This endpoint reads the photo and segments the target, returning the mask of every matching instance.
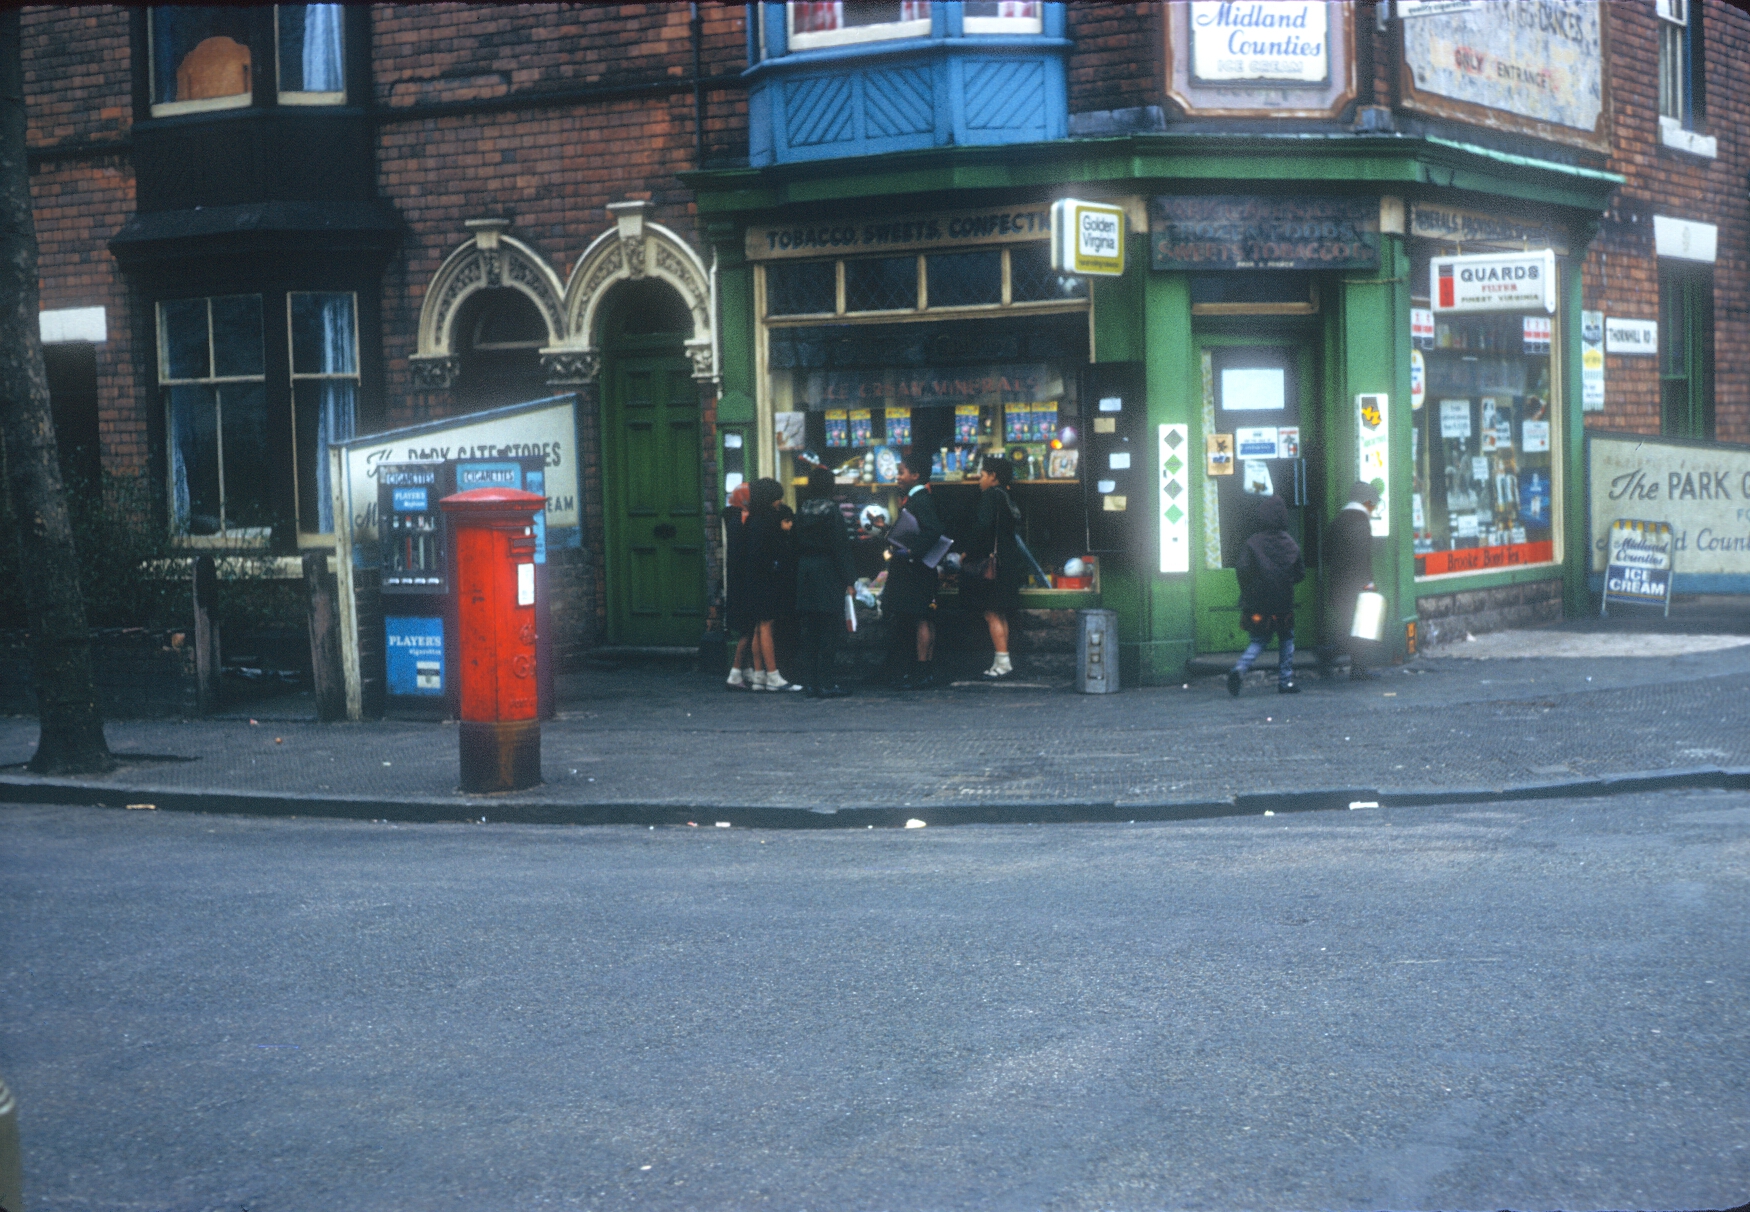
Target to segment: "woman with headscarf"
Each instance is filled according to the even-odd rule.
[[[1350,634],[1360,593],[1374,589],[1371,514],[1379,499],[1378,490],[1369,483],[1358,481],[1352,486],[1347,503],[1337,514],[1326,529],[1321,557],[1326,596],[1325,641],[1321,648],[1322,676],[1334,676],[1336,655],[1346,651],[1351,659],[1349,679],[1357,681],[1374,680],[1379,676],[1366,668],[1365,658],[1369,650],[1368,642],[1352,638]]]

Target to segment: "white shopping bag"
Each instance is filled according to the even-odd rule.
[[[1380,640],[1383,632],[1386,606],[1386,599],[1377,592],[1363,591],[1358,596],[1350,634],[1352,638],[1374,641]]]

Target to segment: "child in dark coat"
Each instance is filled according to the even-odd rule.
[[[1226,679],[1230,695],[1239,695],[1243,677],[1274,635],[1279,643],[1279,693],[1290,694],[1300,690],[1293,680],[1294,586],[1305,578],[1305,566],[1299,546],[1287,531],[1288,517],[1286,506],[1279,496],[1260,499],[1256,514],[1259,529],[1247,540],[1237,564],[1241,620],[1250,636],[1250,643]]]

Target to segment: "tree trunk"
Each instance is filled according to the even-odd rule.
[[[44,774],[90,773],[113,769],[93,691],[89,638],[72,531],[61,478],[39,331],[38,254],[28,170],[19,9],[0,9],[0,435],[32,633],[32,661],[40,724],[39,742],[29,769]]]

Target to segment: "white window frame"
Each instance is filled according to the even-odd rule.
[[[1043,33],[1043,3],[1039,3],[1040,15],[1033,17],[977,17],[968,15],[963,18],[963,30],[966,35],[1037,35]]]
[[[794,33],[794,5],[786,3],[786,18],[789,50],[799,51],[882,41],[929,37],[932,31],[932,17],[844,28],[837,30]]]

